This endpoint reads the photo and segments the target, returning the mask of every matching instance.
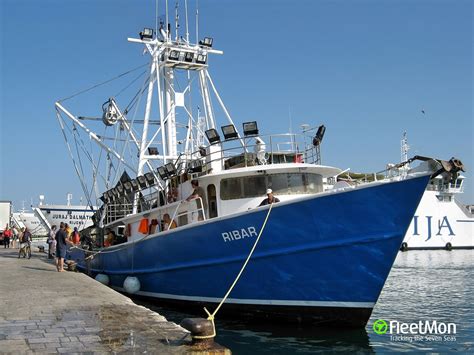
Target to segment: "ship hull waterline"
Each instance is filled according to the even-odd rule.
[[[365,326],[387,278],[405,234],[427,184],[429,175],[396,182],[376,184],[340,193],[335,192],[274,205],[258,245],[244,272],[219,314],[223,316],[237,312],[243,316],[250,314],[258,318],[274,318],[291,321],[358,326]],[[250,251],[268,212],[268,206],[235,215],[212,219],[147,237],[136,243],[119,245],[107,249],[85,262],[83,250],[72,249],[69,257],[77,261],[79,268],[94,276],[99,273],[108,275],[111,287],[121,290],[127,276],[136,276],[140,282],[139,296],[152,297],[186,305],[218,304],[234,280]]]

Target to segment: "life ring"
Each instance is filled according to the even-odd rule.
[[[401,245],[400,250],[403,252],[408,250],[408,244],[405,242],[404,241]]]
[[[448,242],[445,247],[446,250],[451,251],[452,249],[452,244],[449,242]]]

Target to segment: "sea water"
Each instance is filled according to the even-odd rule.
[[[216,323],[217,333],[216,342],[232,350],[232,354],[275,354],[345,352],[360,353],[388,353],[408,351],[449,352],[474,353],[474,250],[432,251],[411,251],[399,253],[367,326],[363,329],[349,329],[302,327],[285,324],[265,324],[234,320],[220,320],[218,314]],[[147,302],[147,306],[155,309],[169,319],[178,323],[184,318],[196,316],[177,312],[176,309],[162,308]],[[387,323],[386,333],[378,329],[381,334],[375,332],[373,326],[375,321],[383,321]],[[440,324],[455,326],[456,334],[440,334],[444,329]],[[432,332],[428,334],[419,334],[426,329],[419,328],[420,321],[423,327],[427,323]]]

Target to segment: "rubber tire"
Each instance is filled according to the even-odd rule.
[[[447,251],[451,251],[452,249],[452,244],[449,242],[448,242],[445,247],[445,248]]]
[[[404,241],[401,245],[400,249],[403,253],[404,252],[408,250],[408,244],[405,242]]]

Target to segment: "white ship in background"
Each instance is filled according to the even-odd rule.
[[[402,251],[413,249],[445,249],[449,250],[457,248],[474,248],[474,216],[472,208],[461,203],[456,197],[463,193],[465,176],[459,175],[456,179],[448,182],[442,180],[440,176],[436,177],[430,181],[418,207],[413,219],[408,229],[401,247]],[[402,161],[407,161],[409,147],[407,142],[406,131],[401,142]]]
[[[33,211],[27,211],[23,203],[22,209],[17,212],[12,212],[12,225],[18,230],[26,227],[30,231],[33,236],[46,236],[49,230],[41,221],[35,214]]]
[[[79,231],[93,225],[92,217],[96,210],[96,206],[76,205],[71,204],[72,198],[72,194],[67,194],[67,205],[44,204],[44,196],[40,195],[40,202],[38,206],[33,208],[35,214],[40,221],[49,229],[54,225],[58,225],[62,222],[69,224],[72,228],[77,227]]]

